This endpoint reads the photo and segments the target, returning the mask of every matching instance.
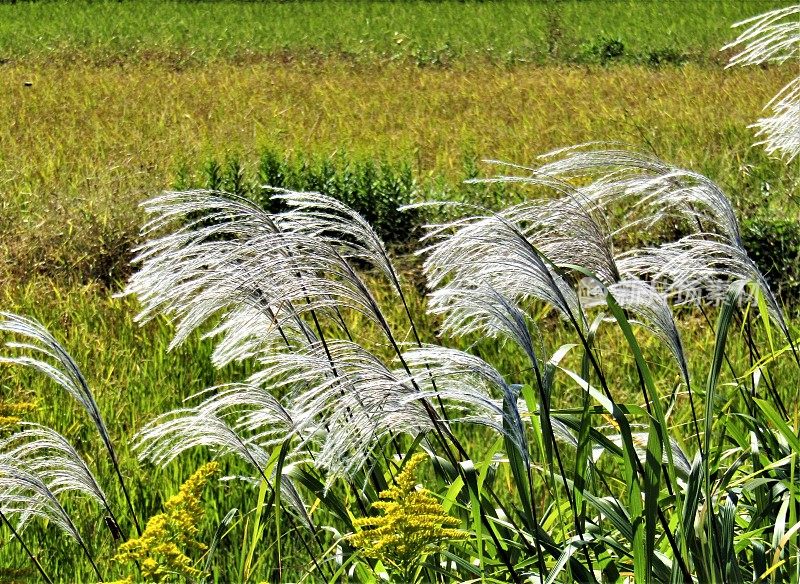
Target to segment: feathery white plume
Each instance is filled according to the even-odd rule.
[[[762,291],[772,318],[780,327],[785,336],[790,334],[781,307],[772,293],[764,276],[742,248],[710,234],[689,236],[659,246],[635,250],[622,255],[617,261],[621,273],[626,277],[634,279],[646,279],[658,285],[663,285],[666,294],[680,302],[697,301],[701,296],[711,301],[722,300],[730,285],[737,284],[742,287],[747,283],[754,283]]]
[[[0,356],[0,363],[17,364],[30,367],[44,374],[63,388],[79,403],[89,416],[109,452],[114,456],[111,439],[89,385],[78,366],[62,345],[38,322],[12,313],[0,312],[0,331],[25,339],[24,342],[10,341],[5,344],[9,348],[28,352],[31,354],[12,357]]]
[[[53,495],[58,495],[64,492],[79,492],[103,505],[107,511],[113,515],[107,499],[101,487],[85,462],[65,437],[48,427],[31,423],[21,423],[21,430],[0,441],[0,454],[8,457],[39,478]]]
[[[791,60],[800,60],[800,4],[777,9],[736,23],[732,27],[748,26],[737,39],[726,45],[721,50],[741,48],[740,52],[731,57],[727,67],[739,65],[756,65],[771,62],[781,64]],[[772,115],[760,119],[752,126],[758,129],[756,136],[764,138],[757,144],[763,144],[769,154],[778,153],[789,162],[800,153],[800,75],[781,89],[775,97],[764,107],[771,110]]]
[[[262,356],[259,362],[262,368],[250,378],[249,382],[270,387],[272,391],[286,391],[289,409],[294,425],[294,431],[300,440],[298,448],[309,448],[313,453],[315,464],[328,470],[332,478],[353,475],[369,464],[374,449],[384,438],[403,433],[415,436],[434,427],[424,403],[404,374],[390,370],[383,361],[356,343],[345,341],[330,341],[325,345],[317,343],[293,352],[277,352]]]
[[[760,118],[752,127],[757,128],[756,136],[764,139],[756,143],[765,146],[766,151],[770,154],[780,153],[789,161],[793,160],[800,152],[800,75],[782,88],[765,107],[772,110],[772,116]]]
[[[340,250],[341,255],[348,260],[355,259],[368,263],[381,271],[392,284],[398,283],[398,278],[383,242],[374,230],[362,216],[336,199],[318,193],[279,191],[272,197],[282,201],[289,206],[290,210],[279,215],[278,220],[283,231],[300,234],[325,243]]]
[[[475,301],[488,305],[496,304],[497,294],[517,305],[531,299],[541,300],[553,306],[565,316],[573,318],[581,324],[584,320],[575,291],[542,256],[519,226],[499,214],[466,218],[450,223],[431,227],[426,239],[435,239],[434,243],[420,253],[427,253],[424,269],[431,290],[429,308],[430,313],[451,315],[447,326],[452,328],[458,323],[465,323],[475,314]],[[479,300],[478,295],[489,294]],[[513,208],[511,215],[519,210]]]
[[[411,368],[416,384],[421,389],[406,399],[435,398],[446,406],[451,421],[482,425],[510,438],[524,460],[529,460],[524,428],[518,405],[518,393],[495,368],[480,358],[462,351],[436,346],[426,346],[404,353],[404,358]]]
[[[553,151],[539,157],[547,162],[536,168],[512,167],[524,170],[529,176],[513,177],[516,181],[549,186],[561,194],[572,190],[571,200],[578,202],[584,207],[584,213],[602,217],[610,223],[620,216],[623,222],[613,225],[613,233],[648,228],[661,221],[676,217],[684,217],[688,229],[704,231],[717,230],[733,242],[741,244],[741,237],[735,213],[729,200],[715,183],[701,174],[670,165],[651,155],[624,149],[593,149],[599,144],[583,144]],[[508,176],[492,180],[508,180]]]
[[[64,532],[79,542],[83,541],[73,521],[58,500],[55,494],[40,477],[28,470],[24,464],[6,455],[0,455],[0,511],[7,516],[14,516],[18,518],[20,530],[26,526],[32,518],[37,517],[50,521]]]
[[[772,62],[780,64],[795,58],[800,58],[800,4],[773,10],[738,22],[732,25],[733,28],[748,26],[735,40],[720,49],[725,50],[736,48],[741,48],[740,52],[729,59],[728,67],[739,65],[754,65]]]
[[[135,261],[142,265],[126,287],[126,294],[136,294],[144,307],[138,319],[147,320],[158,314],[167,314],[179,322],[173,346],[181,342],[192,332],[214,316],[223,320],[215,330],[232,337],[216,358],[220,363],[250,355],[257,347],[253,342],[253,334],[240,330],[243,317],[259,323],[258,330],[274,338],[288,336],[286,328],[306,333],[308,329],[298,320],[301,315],[313,312],[331,316],[330,322],[341,323],[338,311],[345,308],[361,313],[374,322],[385,326],[376,300],[350,261],[355,258],[369,261],[388,274],[393,273],[381,242],[355,214],[348,215],[340,203],[334,205],[323,195],[284,192],[277,195],[295,208],[283,213],[271,214],[242,197],[207,191],[165,193],[145,204],[146,211],[154,216],[143,232],[155,236],[139,248]],[[351,219],[356,227],[348,232],[343,225]],[[166,228],[173,228],[164,235],[156,235]]]
[[[688,367],[681,338],[670,307],[664,295],[660,293],[650,284],[644,281],[636,279],[626,279],[608,286],[607,290],[620,307],[629,311],[636,318],[638,322],[656,335],[658,339],[668,347],[676,361],[684,381],[688,386],[690,381]],[[601,294],[591,296],[589,301],[585,302],[585,306],[600,305],[606,305],[605,296]]]

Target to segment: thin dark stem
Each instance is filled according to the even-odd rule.
[[[270,482],[261,466],[255,459],[250,452],[245,442],[233,431],[233,436],[241,446],[249,462],[255,467],[259,474],[267,485],[272,488],[274,498],[276,487]],[[312,523],[312,532],[314,541],[319,546],[320,552],[324,552],[324,547],[320,541],[318,531]],[[317,562],[314,554],[310,551],[306,541],[302,538],[304,546],[311,556],[313,562],[322,575],[322,569]],[[287,515],[292,523],[292,528],[297,529],[293,522],[293,515],[287,511]]]
[[[98,429],[102,441],[111,458],[112,464],[121,487],[138,534],[142,534],[141,528],[130,497],[119,467],[118,460],[106,426],[102,416],[95,402],[87,380],[74,363],[71,358],[61,346],[56,344],[53,348],[60,357],[61,361],[67,364],[73,376],[81,386],[85,395],[89,397],[89,414]]]
[[[316,329],[318,337],[322,345],[334,376],[338,379],[340,376],[337,370],[331,354],[316,311],[314,308],[309,311]],[[300,287],[307,306],[311,306],[311,300],[307,292],[305,284],[302,281],[302,273],[298,270],[295,275],[300,283]],[[339,322],[348,338],[352,341],[352,336],[337,305],[336,312]],[[352,268],[349,264],[335,249],[331,248],[336,256],[349,271],[353,272]],[[268,217],[268,222],[275,233],[282,234],[282,230],[274,221],[271,217]],[[398,456],[401,456],[401,450],[393,433],[390,432],[390,437]],[[386,460],[391,479],[394,480],[391,467]],[[289,259],[293,256],[290,251],[284,252]],[[313,342],[306,332],[309,343]],[[385,453],[381,452],[385,460],[386,458]],[[350,414],[349,408],[346,413]]]
[[[383,255],[391,269],[391,276],[392,282],[398,293],[408,320],[416,343],[419,348],[423,347],[417,328],[398,277],[391,262],[388,257]],[[448,417],[444,405],[443,401],[437,392],[437,400],[442,417],[444,420],[448,421]],[[436,391],[436,383],[428,365],[425,365],[431,379],[432,388]]]
[[[778,392],[772,379],[767,370],[764,369],[762,378],[768,390],[782,415],[787,419],[789,415],[785,405]],[[756,361],[761,360],[761,354],[753,339],[750,319],[748,318],[746,325],[746,333],[745,337],[751,358],[751,366]],[[753,392],[755,392],[755,385],[753,382]]]
[[[35,567],[47,584],[53,584],[53,581],[43,567],[36,556],[32,552],[16,530],[6,515],[0,510],[0,518],[4,521],[11,531],[13,536],[20,544],[23,548],[26,554],[33,563]]]
[[[117,477],[119,481],[130,513],[139,537],[142,535],[142,530],[135,511],[124,480],[122,476],[114,450],[109,445],[109,452],[111,456],[113,466]]]
[[[99,582],[103,582],[104,580],[91,552],[83,539],[79,534],[76,527],[69,516],[60,504],[56,500],[56,503],[61,511],[65,519],[71,528],[76,537],[77,540],[83,551],[90,563],[97,577]]]

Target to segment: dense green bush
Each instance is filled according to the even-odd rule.
[[[418,199],[418,185],[408,162],[393,163],[388,161],[359,160],[343,153],[323,158],[314,158],[303,154],[289,155],[280,153],[273,149],[265,149],[256,164],[249,164],[237,156],[230,156],[223,162],[211,157],[197,174],[184,166],[177,172],[174,187],[178,189],[202,188],[230,193],[250,198],[272,211],[281,211],[281,202],[270,198],[276,189],[317,192],[335,198],[355,210],[367,220],[388,244],[401,244],[411,242],[419,235],[421,216],[418,210],[398,210],[404,205],[414,202]]]
[[[800,222],[792,219],[769,217],[756,217],[743,221],[742,226],[742,234],[745,247],[749,255],[756,263],[765,275],[771,286],[785,302],[796,302],[800,297]]]
[[[581,48],[581,59],[590,62],[598,62],[605,65],[612,61],[622,58],[625,52],[625,45],[621,39],[607,36],[600,36],[593,41],[584,43]]]

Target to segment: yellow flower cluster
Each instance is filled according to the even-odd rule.
[[[347,537],[353,546],[361,549],[365,555],[379,560],[386,566],[403,574],[410,574],[424,555],[441,548],[448,541],[465,539],[469,534],[456,528],[460,523],[458,519],[448,515],[439,501],[426,489],[417,490],[415,470],[426,457],[422,452],[412,456],[403,469],[395,478],[395,484],[379,494],[382,500],[373,503],[372,508],[384,511],[381,516],[356,519],[353,524],[361,530]]]
[[[138,562],[143,578],[149,582],[162,582],[172,576],[180,576],[188,578],[197,578],[202,575],[202,571],[194,567],[191,558],[183,551],[190,549],[205,550],[205,545],[195,539],[199,531],[197,525],[205,514],[200,499],[204,487],[210,478],[219,471],[219,463],[211,462],[200,467],[180,488],[179,492],[165,503],[165,512],[152,517],[140,537],[131,539],[120,546],[114,560],[121,562]]]
[[[9,430],[22,420],[23,416],[30,413],[35,410],[37,406],[36,402],[29,401],[11,402],[0,401],[0,433]]]

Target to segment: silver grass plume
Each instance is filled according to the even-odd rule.
[[[730,200],[714,182],[701,174],[669,165],[655,157],[625,150],[586,150],[587,144],[550,152],[542,157],[556,159],[530,171],[535,178],[541,175],[566,180],[592,181],[577,188],[583,196],[581,200],[612,215],[614,204],[629,202],[620,231],[642,226],[642,220],[648,225],[676,213],[688,220],[686,224],[692,233],[676,242],[670,242],[643,250],[629,250],[614,256],[620,282],[634,280],[634,288],[641,291],[637,304],[648,298],[653,300],[649,308],[655,314],[665,312],[652,292],[644,290],[641,279],[656,283],[668,281],[670,296],[689,295],[704,290],[713,294],[725,290],[731,281],[755,282],[764,293],[773,317],[787,331],[780,308],[763,276],[744,250],[737,218]],[[659,327],[663,336],[672,337],[670,327]],[[618,287],[624,298],[630,295]]]
[[[449,412],[451,421],[485,426],[510,439],[527,465],[529,460],[523,422],[518,403],[518,393],[495,368],[480,358],[460,350],[428,345],[403,354],[411,369],[419,390],[405,399],[438,398]]]
[[[613,282],[618,278],[611,238],[605,216],[596,212],[585,202],[583,193],[561,181],[546,178],[545,180],[533,179],[538,183],[563,194],[554,200],[528,202],[507,208],[499,213],[504,220],[518,227],[540,254],[557,267],[570,271],[575,264],[589,270],[604,282]]]
[[[741,235],[733,206],[722,190],[712,181],[701,174],[674,166],[648,154],[620,148],[596,149],[597,146],[614,146],[603,143],[591,143],[559,149],[540,156],[544,163],[534,168],[506,165],[526,172],[527,176],[499,177],[491,180],[508,180],[537,185],[553,185],[561,195],[569,188],[575,189],[571,200],[579,201],[588,213],[605,218],[609,222],[621,214],[624,222],[614,226],[613,234],[635,229],[648,228],[666,219],[682,216],[690,230],[711,231],[716,230],[735,243],[741,244]],[[581,186],[572,186],[575,181]],[[505,163],[489,161],[501,165]]]
[[[789,339],[789,331],[782,310],[763,275],[743,248],[711,234],[688,236],[659,246],[629,251],[616,259],[621,273],[627,278],[647,279],[657,285],[663,286],[666,295],[679,302],[689,302],[698,300],[698,293],[711,300],[721,300],[731,285],[735,285],[742,289],[746,283],[754,283],[763,293],[770,315]]]
[[[728,66],[743,65],[753,65],[771,62],[781,64],[787,61],[800,57],[800,4],[773,10],[738,22],[732,25],[733,28],[748,26],[735,40],[724,46],[722,50],[741,48],[740,52],[730,58]]]
[[[759,119],[757,123],[753,125],[757,130],[756,136],[763,138],[757,144],[765,146],[766,151],[770,154],[780,153],[789,161],[793,160],[800,152],[800,76],[790,82],[779,91],[765,107],[771,108],[773,115]]]
[[[743,250],[738,223],[731,204],[719,187],[702,175],[671,166],[654,157],[624,150],[587,150],[587,145],[559,150],[543,156],[552,160],[535,169],[507,164],[526,176],[499,176],[488,181],[522,183],[552,190],[558,197],[552,201],[531,201],[500,212],[490,218],[470,218],[434,228],[431,235],[440,237],[449,229],[455,233],[436,243],[425,267],[429,275],[438,276],[430,305],[432,312],[446,315],[444,330],[463,334],[482,328],[486,333],[488,318],[479,315],[496,302],[495,283],[480,272],[487,269],[480,261],[502,266],[508,262],[510,245],[497,246],[493,254],[486,249],[489,238],[482,234],[472,234],[468,228],[485,228],[494,217],[503,217],[519,231],[536,250],[558,267],[570,269],[570,264],[588,268],[625,309],[657,335],[671,351],[687,384],[689,375],[681,340],[665,295],[644,280],[667,285],[667,296],[676,297],[691,295],[724,292],[731,282],[754,281],[764,292],[770,312],[786,335],[788,331],[780,308],[764,278]],[[684,217],[696,236],[682,239],[683,255],[675,255],[675,245],[615,255],[609,241],[611,235],[677,215]],[[609,234],[596,216],[612,217],[620,206],[624,212],[622,225]],[[590,300],[587,305],[604,303],[604,293]],[[714,229],[718,234],[706,234],[704,229]],[[693,259],[695,272],[686,264]]]
[[[208,388],[202,394],[212,394],[195,407],[177,409],[161,415],[148,423],[137,433],[134,446],[140,458],[163,467],[185,452],[198,447],[208,447],[217,457],[233,454],[248,464],[265,480],[271,483],[274,478],[274,468],[271,476],[266,475],[272,451],[292,436],[292,421],[288,413],[268,392],[249,384],[230,384],[223,386]],[[284,476],[280,482],[281,492],[306,526],[311,526],[303,500],[291,480]],[[284,467],[285,472],[292,461],[290,456]]]
[[[153,218],[143,227],[143,234],[152,236],[139,250],[135,260],[141,267],[128,283],[126,294],[136,294],[143,307],[137,320],[146,321],[162,313],[177,320],[177,330],[171,346],[178,345],[206,321],[219,313],[223,315],[215,330],[225,335],[227,342],[223,351],[214,358],[220,364],[238,358],[243,358],[258,348],[258,343],[280,335],[281,331],[296,325],[296,318],[287,302],[276,300],[274,276],[269,270],[279,258],[281,249],[272,245],[276,232],[276,226],[271,216],[243,197],[225,196],[208,191],[166,193],[145,203],[144,208]]]
[[[42,479],[27,469],[24,464],[6,455],[0,455],[0,511],[7,516],[15,516],[19,518],[21,528],[28,524],[31,518],[38,517],[48,521],[76,540],[81,541],[81,537],[73,521],[58,500],[56,496]]]
[[[354,258],[367,259],[386,273],[393,273],[380,241],[361,218],[361,227],[344,231],[346,221],[358,222],[354,214],[347,215],[322,195],[282,192],[276,196],[297,207],[284,213],[270,214],[242,197],[207,191],[166,193],[145,203],[145,210],[154,217],[142,230],[152,238],[139,248],[135,261],[141,266],[130,281],[125,293],[138,295],[144,307],[138,319],[147,320],[160,313],[172,316],[179,323],[173,347],[213,316],[222,315],[222,325],[216,330],[234,335],[241,327],[225,324],[225,318],[233,313],[238,322],[250,318],[273,323],[269,330],[272,337],[285,333],[284,327],[300,330],[307,337],[308,330],[299,320],[300,315],[315,312],[329,316],[335,323],[341,308],[353,309],[386,328],[374,297],[350,262]],[[245,335],[235,342],[231,339],[223,354],[216,355],[219,362],[237,358],[235,349],[241,344],[242,357],[253,352],[252,335]]]
[[[0,355],[0,362],[26,366],[41,372],[67,391],[82,407],[92,421],[107,449],[114,456],[111,439],[92,392],[85,378],[76,363],[60,343],[38,322],[21,316],[5,312],[0,312],[0,331],[25,339],[23,342],[13,341],[6,342],[6,347],[21,351],[26,351],[31,354],[9,357]]]
[[[88,547],[71,518],[59,501],[55,493],[40,476],[30,471],[23,462],[6,454],[0,454],[0,511],[5,517],[18,516],[20,531],[34,517],[41,518],[51,523],[76,540],[89,560],[98,579],[102,582],[103,578]],[[91,489],[83,489],[86,485],[70,476],[65,482],[62,478],[54,481],[64,488],[66,483],[77,483],[73,486],[87,494],[91,493]]]
[[[657,337],[671,352],[678,366],[684,382],[689,385],[690,381],[688,365],[685,355],[681,338],[670,307],[665,296],[649,283],[635,278],[629,278],[612,284],[605,289],[621,307],[631,313],[639,324],[645,327]],[[605,295],[599,291],[589,295],[584,303],[585,307],[598,306],[604,306],[606,302]]]
[[[534,368],[541,368],[541,358],[545,353],[541,334],[535,323],[515,304],[489,286],[466,289],[449,288],[440,296],[444,306],[457,305],[460,309],[446,312],[442,325],[442,331],[447,334],[464,335],[477,332],[492,338],[503,337],[514,341],[525,353]]]
[[[791,60],[800,60],[800,4],[777,9],[736,23],[732,27],[748,26],[736,39],[723,47],[723,50],[735,48],[741,50],[730,59],[728,66],[755,65],[767,63],[781,64]],[[769,154],[778,153],[789,162],[800,153],[800,75],[781,89],[778,93],[764,108],[771,110],[772,115],[760,119],[753,125],[757,130],[756,137],[764,137],[761,142]]]
[[[532,299],[541,300],[554,307],[565,317],[574,318],[582,327],[586,323],[575,291],[542,256],[518,225],[514,224],[500,213],[470,217],[439,225],[429,226],[425,240],[434,242],[419,253],[428,254],[423,264],[430,291],[429,310],[432,314],[448,314],[447,327],[460,334],[473,328],[469,323],[475,315],[476,303],[491,307],[500,296],[517,305]],[[518,211],[512,208],[510,215]]]
[[[301,346],[306,343],[315,341],[315,334],[302,319],[298,318],[279,324],[275,316],[265,312],[262,307],[255,307],[248,305],[233,306],[221,316],[219,322],[202,337],[216,340],[211,359],[214,366],[220,368],[234,361],[242,361],[253,358],[281,346]]]
[[[399,281],[381,241],[364,220],[339,202],[318,194],[280,191],[275,194],[290,210],[271,215],[244,198],[206,191],[164,194],[144,204],[153,217],[143,231],[152,237],[139,250],[140,269],[132,278],[126,292],[137,294],[145,306],[139,318],[146,320],[162,312],[179,320],[174,345],[214,316],[218,325],[208,334],[224,336],[215,353],[216,365],[243,358],[254,358],[262,370],[248,382],[255,386],[269,384],[271,392],[292,386],[283,404],[291,423],[288,434],[298,440],[294,452],[310,449],[317,465],[327,468],[333,477],[351,474],[362,467],[378,440],[394,431],[403,432],[411,422],[416,432],[427,412],[422,405],[407,405],[394,416],[395,393],[404,390],[381,361],[358,345],[315,338],[302,317],[309,314],[319,331],[318,315],[342,324],[339,309],[347,308],[363,314],[380,326],[393,344],[392,333],[370,291],[351,262],[367,262],[382,272],[401,295]],[[220,449],[254,459],[249,449],[266,447],[258,442],[242,438],[241,426],[229,416],[219,416],[219,400],[211,398],[198,407],[160,418],[143,430],[144,456],[164,464],[188,446],[214,441]],[[206,419],[220,433],[217,438],[196,433],[194,424]],[[247,427],[259,436],[260,429]],[[281,336],[286,348],[279,348]]]
[[[202,394],[211,394],[197,406],[177,409],[159,416],[147,424],[137,433],[135,447],[142,458],[161,466],[166,465],[186,451],[201,446],[211,448],[217,456],[233,454],[250,464],[258,471],[263,471],[269,460],[269,450],[282,443],[291,433],[293,424],[289,415],[275,398],[260,388],[247,384],[231,384],[207,389]],[[247,436],[246,431],[258,432],[258,436]]]
[[[119,521],[114,513],[102,488],[85,462],[66,438],[50,428],[38,424],[22,423],[23,429],[0,441],[0,510],[6,516],[16,515],[18,519],[17,529],[22,530],[32,518],[39,517],[51,522],[78,542],[97,571],[93,560],[73,521],[57,498],[64,493],[75,493],[83,495],[102,506],[107,514],[107,521],[113,522],[115,534],[119,528]]]
[[[433,287],[439,285],[431,294],[430,312],[445,315],[444,331],[464,334],[480,330],[489,335],[503,328],[505,335],[515,340],[531,358],[532,349],[531,336],[519,303],[526,298],[505,283],[506,278],[514,285],[526,281],[519,277],[520,271],[508,268],[512,261],[529,269],[544,266],[559,285],[554,290],[548,278],[538,279],[539,287],[525,286],[528,290],[547,292],[531,296],[554,303],[566,315],[579,314],[583,324],[584,318],[578,298],[564,280],[550,269],[550,264],[567,271],[578,267],[588,269],[603,286],[610,290],[622,307],[629,310],[664,342],[673,354],[685,381],[689,382],[688,370],[680,337],[668,304],[656,290],[637,278],[624,279],[620,274],[606,225],[597,215],[614,199],[623,196],[636,197],[638,203],[647,198],[651,204],[664,197],[669,185],[675,189],[677,198],[688,198],[692,188],[680,182],[666,165],[654,159],[605,151],[601,152],[580,152],[572,156],[560,167],[552,167],[546,172],[530,169],[527,177],[497,177],[491,181],[525,183],[553,189],[559,198],[527,202],[511,207],[487,218],[481,217],[454,222],[455,232],[429,248],[430,254],[425,266]],[[694,179],[692,183],[701,185],[692,199],[713,201],[707,206],[720,210],[719,220],[738,241],[738,226],[727,199],[709,180]],[[627,164],[635,169],[631,174],[611,170],[595,183],[577,188],[562,179],[561,174],[570,178],[613,166]],[[494,226],[511,227],[510,232],[518,243],[521,236],[525,243],[517,247],[492,239]],[[605,303],[604,293],[587,302],[586,307]],[[560,297],[573,299],[566,307],[555,303]],[[437,226],[432,233],[441,235],[450,226]],[[542,255],[546,262],[536,262],[531,252]],[[641,176],[641,167],[653,174]],[[626,184],[613,183],[614,176]]]
[[[200,446],[211,447],[217,455],[236,454],[261,472],[274,449],[288,440],[292,445],[288,455],[288,461],[300,463],[313,459],[314,464],[328,472],[329,483],[339,477],[352,477],[369,463],[374,449],[384,437],[404,432],[414,435],[430,429],[432,424],[406,376],[390,370],[376,357],[359,345],[345,341],[330,341],[323,347],[320,342],[291,350],[263,352],[257,359],[259,370],[244,384],[235,384],[207,390],[211,395],[196,407],[177,410],[160,416],[146,425],[137,435],[137,446],[140,456],[160,465],[166,464],[187,450]],[[263,388],[284,395],[283,404]]]
[[[340,477],[351,477],[370,463],[374,448],[384,439],[396,434],[406,433],[413,436],[432,429],[433,424],[419,396],[405,374],[390,370],[382,360],[356,343],[330,340],[324,348],[320,342],[292,352],[279,352],[263,355],[259,360],[260,370],[251,377],[250,383],[270,387],[272,391],[286,393],[295,433],[299,440],[297,447],[312,451],[315,465],[327,469],[331,480]]]
[[[605,215],[597,212],[588,203],[583,192],[565,181],[544,175],[500,176],[484,179],[471,179],[466,183],[502,183],[525,184],[544,188],[556,194],[555,198],[530,200],[490,214],[495,218],[520,232],[539,254],[558,267],[567,267],[578,265],[590,270],[607,283],[616,279],[611,238]],[[442,235],[457,225],[453,223],[439,226],[429,226],[428,238]],[[481,215],[488,214],[487,210],[463,205],[465,209],[477,209]],[[506,165],[518,169],[524,168],[516,165]]]
[[[280,214],[278,220],[283,231],[301,234],[326,243],[336,249],[346,260],[355,259],[365,262],[379,270],[394,285],[399,286],[399,280],[384,244],[375,231],[361,215],[334,198],[317,193],[284,191],[279,189],[273,197],[289,206],[290,210]]]
[[[129,492],[122,475],[115,449],[91,389],[78,366],[63,346],[38,322],[15,314],[0,311],[0,331],[25,339],[24,342],[8,341],[6,347],[30,353],[15,357],[0,356],[0,362],[27,366],[44,374],[66,390],[82,407],[92,421],[108,454],[126,501],[131,521],[141,535],[141,528]],[[74,484],[83,483],[87,494],[94,493],[103,503],[114,523],[119,524],[95,480],[72,447],[57,432],[39,426],[39,437],[35,444],[42,445],[49,442],[51,448],[62,455],[61,463],[70,462],[62,469],[67,475],[69,470],[78,471],[72,478],[83,477]],[[94,566],[93,561],[85,546],[81,543]]]
[[[75,449],[65,437],[48,427],[31,423],[21,423],[21,430],[0,441],[0,454],[13,460],[27,471],[40,479],[54,496],[67,492],[76,492],[87,496],[104,507],[107,513],[114,517],[106,495],[88,466]],[[0,490],[3,489],[5,477],[0,476]]]

